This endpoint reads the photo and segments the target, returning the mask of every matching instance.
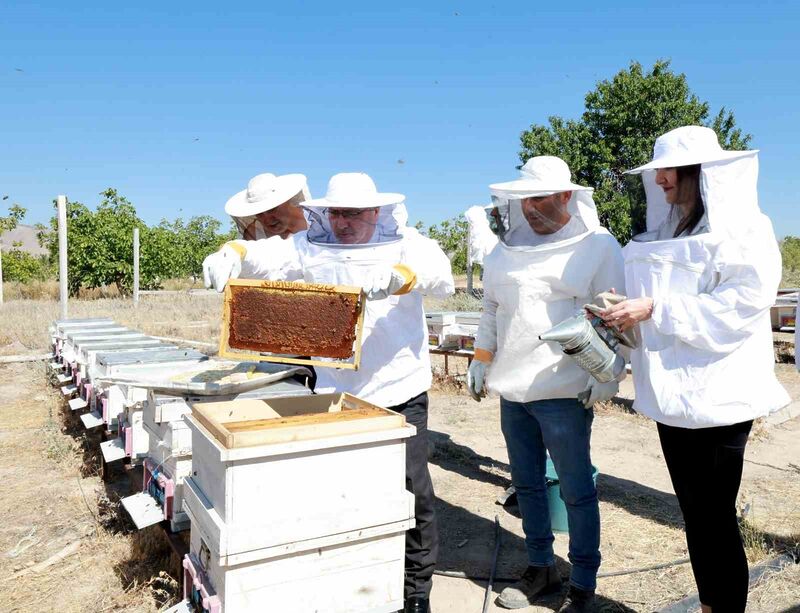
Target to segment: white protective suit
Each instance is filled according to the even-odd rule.
[[[468,247],[470,251],[471,260],[474,264],[483,265],[484,259],[494,248],[498,242],[497,236],[492,231],[487,219],[487,211],[486,207],[474,206],[468,209],[464,214],[468,224],[469,230],[469,242]]]
[[[547,155],[529,160],[522,169],[522,178],[518,181],[490,186],[493,197],[509,203],[500,242],[485,259],[483,280],[484,294],[483,312],[476,340],[476,357],[493,354],[487,373],[487,390],[511,401],[526,402],[544,399],[575,398],[590,385],[590,375],[570,357],[563,354],[559,344],[539,341],[539,335],[577,313],[600,292],[622,288],[624,281],[621,250],[615,238],[599,224],[591,189],[571,183],[569,169],[562,160]],[[570,222],[555,234],[536,235],[522,214],[521,198],[565,191],[574,192],[566,208],[571,217]],[[539,175],[525,176],[535,162]],[[542,185],[539,190],[530,188],[538,183]]]
[[[714,132],[707,128],[693,126],[675,129],[656,140],[653,162],[629,172],[641,173],[647,199],[647,232],[637,236],[624,248],[627,297],[650,297],[655,302],[651,319],[640,323],[642,345],[632,353],[631,363],[636,395],[634,409],[661,423],[676,427],[695,428],[734,424],[768,414],[789,403],[789,396],[776,380],[769,308],[774,303],[781,274],[780,254],[770,220],[759,211],[756,188],[758,171],[757,151],[731,152],[721,150]],[[670,206],[655,179],[656,169],[701,163],[701,193],[708,221],[708,231],[657,241],[661,226],[669,223]]]
[[[423,307],[423,294],[443,298],[453,293],[454,283],[449,260],[435,241],[421,235],[416,229],[408,227],[405,205],[400,202],[382,207],[373,242],[361,245],[344,245],[335,243],[323,213],[318,209],[310,208],[310,230],[295,235],[283,243],[293,245],[291,259],[285,260],[282,252],[276,258],[273,240],[247,242],[240,277],[305,281],[311,283],[341,284],[370,287],[377,271],[398,264],[406,264],[416,275],[416,284],[409,293],[366,302],[360,367],[357,371],[331,368],[317,368],[316,392],[346,391],[378,405],[387,407],[399,405],[428,390],[432,381],[426,324]]]

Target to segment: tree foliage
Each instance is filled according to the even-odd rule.
[[[7,231],[13,230],[24,217],[26,213],[26,209],[17,204],[12,204],[9,208],[9,214],[6,216],[0,216],[0,235]]]
[[[594,196],[601,222],[624,244],[630,239],[632,227],[643,217],[643,210],[631,207],[630,189],[640,189],[640,183],[628,180],[624,171],[650,161],[655,138],[669,130],[686,125],[705,125],[715,130],[724,149],[745,149],[752,138],[737,127],[733,113],[724,107],[711,118],[708,103],[700,100],[690,89],[685,75],[672,72],[669,60],[659,60],[647,73],[637,61],[610,79],[601,81],[585,97],[585,110],[580,119],[566,119],[551,115],[547,125],[533,125],[521,134],[519,158],[523,163],[536,155],[556,155],[567,162],[577,183],[596,188]]]
[[[780,242],[780,247],[784,270],[794,273],[800,271],[800,238],[793,236],[787,236]]]
[[[158,226],[149,227],[139,218],[133,205],[112,187],[101,192],[101,201],[94,212],[80,202],[69,202],[67,206],[68,272],[69,293],[76,295],[81,287],[92,288],[113,284],[123,293],[130,293],[133,283],[133,230],[138,227],[140,236],[140,288],[145,289],[159,289],[164,279],[177,277],[198,276],[202,273],[202,260],[227,240],[234,238],[234,232],[220,233],[220,221],[207,216],[195,217],[184,223],[180,218],[172,222],[163,219]],[[53,217],[48,228],[40,227],[39,240],[49,251],[51,261],[56,261],[58,256],[57,218]]]
[[[35,256],[25,251],[13,247],[11,250],[2,252],[2,272],[4,281],[17,281],[25,283],[32,281],[43,281],[53,276],[53,271],[52,267],[49,263],[47,256]]]

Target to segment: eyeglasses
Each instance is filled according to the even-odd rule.
[[[373,209],[340,209],[326,208],[323,212],[329,219],[340,218],[350,220],[359,218],[366,213],[375,210]]]

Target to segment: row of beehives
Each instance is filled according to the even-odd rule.
[[[126,460],[143,466],[143,489],[121,502],[139,529],[163,521],[173,532],[190,528],[190,552],[184,559],[184,600],[174,611],[364,611],[387,612],[402,608],[404,531],[413,524],[413,499],[405,489],[404,439],[414,432],[400,416],[350,397],[314,395],[296,378],[307,372],[303,367],[216,360],[198,352],[171,346],[106,319],[56,321],[50,329],[56,359],[49,365],[72,409],[88,429],[101,428],[106,434],[101,450],[105,464]]]
[[[426,314],[426,322],[428,329],[429,347],[446,350],[474,350],[474,343],[480,318],[480,312],[432,312]]]

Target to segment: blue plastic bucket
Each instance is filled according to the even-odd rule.
[[[568,522],[566,506],[561,497],[561,493],[558,476],[551,458],[548,455],[546,463],[546,480],[548,504],[551,521],[551,527],[554,532],[568,532]],[[593,464],[592,469],[592,478],[595,485],[597,480],[598,470]]]

